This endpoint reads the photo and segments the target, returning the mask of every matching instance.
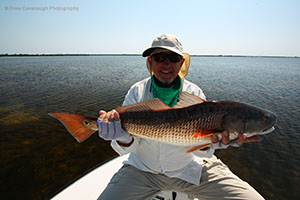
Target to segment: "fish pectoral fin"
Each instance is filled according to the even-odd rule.
[[[209,146],[210,146],[211,143],[206,143],[208,144],[197,145],[199,146],[194,146],[189,149],[188,149],[186,153],[188,153],[198,150],[205,148]]]
[[[196,138],[201,137],[203,139],[210,139],[212,135],[214,132],[213,130],[209,129],[197,129],[197,131],[198,132],[194,133],[195,134],[191,137]]]
[[[175,104],[174,108],[181,108],[189,106],[196,104],[202,103],[206,102],[206,101],[197,96],[196,96],[185,91],[183,92],[182,92],[178,99],[178,101],[176,105]]]
[[[129,112],[133,112],[150,111],[160,111],[172,109],[173,108],[171,108],[165,104],[160,100],[156,98],[155,99],[149,100],[142,102],[126,106],[121,106],[116,108],[116,111],[120,113]]]

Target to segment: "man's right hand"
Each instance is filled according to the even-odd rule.
[[[99,137],[103,138],[105,140],[116,140],[123,144],[131,143],[132,141],[132,136],[121,127],[120,118],[119,113],[115,110],[114,110],[107,112],[103,110],[102,109],[99,113],[100,116],[98,118],[97,123],[99,131]]]
[[[102,119],[104,123],[105,122],[120,121],[120,117],[118,112],[115,110],[114,110],[107,112],[103,110],[101,110],[99,111],[99,115],[98,119]]]

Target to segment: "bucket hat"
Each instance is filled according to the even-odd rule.
[[[142,56],[145,57],[150,56],[153,51],[154,50],[158,48],[165,49],[169,50],[182,56],[183,56],[183,50],[182,45],[179,41],[176,36],[167,34],[163,34],[155,38],[152,43],[151,47],[147,49],[143,52]]]
[[[152,43],[151,47],[145,50],[142,55],[144,57],[150,56],[153,52],[154,50],[156,53],[157,49],[163,49],[171,51],[182,56],[185,60],[181,67],[181,69],[179,73],[179,76],[183,79],[187,76],[190,64],[190,56],[188,53],[184,53],[183,50],[182,45],[176,36],[168,34],[162,34],[154,39]],[[151,67],[150,64],[146,61],[148,71],[151,73],[152,73]]]

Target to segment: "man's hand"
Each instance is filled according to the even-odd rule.
[[[245,133],[241,135],[238,135],[240,136],[236,139],[236,143],[238,146],[242,146],[244,142],[260,142],[262,141],[261,137],[257,136],[254,136],[247,138],[247,134]]]
[[[220,141],[218,135],[221,133],[214,133],[211,138],[213,145],[212,145],[214,149],[224,149],[228,147],[229,146],[239,147],[243,145],[244,142],[260,142],[262,139],[258,136],[254,136],[247,138],[247,134],[245,133],[239,135],[238,138],[232,141],[230,141],[228,131],[223,131],[221,134],[221,139]]]
[[[120,145],[120,143],[126,145],[131,144],[133,140],[132,136],[128,135],[130,134],[124,130],[121,126],[119,113],[115,110],[114,110],[107,112],[103,110],[102,109],[99,113],[100,116],[98,118],[97,123],[99,131],[99,137],[103,138],[105,140],[117,140]]]
[[[101,121],[105,122],[120,121],[120,117],[118,112],[115,110],[114,110],[107,112],[103,110],[100,110],[99,113],[99,115],[98,119],[103,120]]]

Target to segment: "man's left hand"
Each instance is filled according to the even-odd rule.
[[[214,133],[211,138],[212,143],[212,147],[215,149],[223,149],[228,147],[229,146],[239,147],[242,146],[244,142],[259,142],[263,140],[258,136],[254,136],[247,138],[247,134],[245,133],[239,135],[238,138],[232,141],[230,141],[228,131],[223,131],[221,134],[221,139],[220,141],[218,135],[221,133]]]

